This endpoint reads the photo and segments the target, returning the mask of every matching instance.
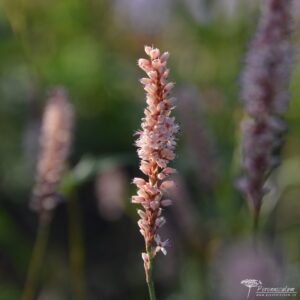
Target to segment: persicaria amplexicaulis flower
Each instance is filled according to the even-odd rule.
[[[33,196],[30,204],[32,208],[38,212],[41,222],[47,222],[51,212],[57,204],[58,198],[56,194],[56,190],[59,184],[65,168],[66,160],[69,155],[72,137],[73,119],[73,108],[69,102],[66,91],[62,88],[55,88],[50,90],[47,103],[45,109],[42,122],[40,138],[40,144],[39,155],[37,165],[36,183],[33,192]]]
[[[247,117],[242,123],[243,142],[242,147],[242,164],[245,172],[245,176],[239,183],[239,187],[247,199],[255,215],[259,213],[263,197],[267,191],[265,186],[266,180],[274,168],[280,162],[277,154],[282,142],[282,135],[286,129],[286,126],[282,119],[283,113],[287,110],[289,99],[288,89],[292,51],[290,41],[290,0],[265,0],[263,11],[256,35],[251,44],[246,60],[246,64],[242,79],[242,99]]]
[[[139,178],[134,178],[133,182],[138,188],[137,195],[132,197],[132,203],[139,204],[144,208],[137,210],[141,220],[137,221],[141,232],[145,240],[146,253],[142,253],[142,257],[144,261],[146,276],[149,269],[149,254],[150,252],[153,259],[160,250],[165,254],[167,253],[166,247],[168,244],[168,240],[162,241],[157,231],[167,222],[162,214],[164,208],[172,204],[172,200],[164,198],[163,188],[163,184],[168,179],[169,175],[175,173],[175,169],[168,167],[168,163],[175,158],[176,137],[179,127],[175,122],[175,118],[170,115],[174,107],[175,99],[170,97],[170,92],[175,84],[167,81],[169,70],[167,67],[167,61],[169,57],[169,52],[161,54],[159,49],[147,46],[145,46],[145,51],[150,59],[138,59],[138,66],[147,73],[148,78],[142,78],[140,81],[144,86],[146,93],[146,101],[148,105],[144,111],[145,117],[142,119],[141,130],[137,132],[138,138],[136,142],[138,149],[138,155],[140,159],[140,169],[147,177],[147,179]]]

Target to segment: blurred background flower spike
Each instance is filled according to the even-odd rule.
[[[242,136],[242,164],[245,175],[239,182],[239,187],[247,200],[255,217],[258,218],[264,195],[269,191],[266,187],[266,181],[279,162],[279,157],[278,153],[282,144],[282,136],[286,130],[286,126],[282,118],[288,107],[289,99],[288,88],[289,84],[292,48],[290,41],[290,1],[274,0],[268,0],[264,2],[262,14],[259,23],[256,34],[250,45],[246,60],[241,82],[241,96],[243,103],[246,116],[241,124]]]

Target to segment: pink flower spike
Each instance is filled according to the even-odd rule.
[[[264,0],[263,4],[261,16],[256,33],[251,43],[245,60],[246,62],[243,74],[241,80],[241,96],[244,107],[245,117],[241,122],[242,140],[241,147],[242,159],[241,163],[243,172],[242,179],[238,184],[240,190],[249,205],[254,218],[258,218],[263,200],[266,192],[265,185],[274,168],[279,164],[281,148],[286,127],[283,120],[285,112],[288,106],[289,100],[288,92],[290,80],[290,72],[293,53],[291,39],[291,1],[269,0]]]
[[[68,159],[72,142],[72,137],[74,118],[74,112],[66,91],[63,87],[57,87],[51,89],[48,94],[48,98],[43,115],[39,140],[39,149],[36,172],[35,182],[30,203],[30,208],[37,212],[39,217],[39,222],[43,223],[47,223],[51,221],[52,212],[58,203],[57,190],[60,184],[66,168],[66,162]]]
[[[140,170],[147,176],[146,180],[140,178],[136,178],[132,181],[137,187],[137,196],[133,196],[131,201],[142,205],[143,210],[139,209],[137,212],[140,218],[138,222],[141,233],[145,240],[145,246],[146,250],[142,255],[144,262],[147,281],[149,274],[149,258],[147,253],[152,253],[151,260],[155,258],[156,253],[161,250],[164,255],[168,254],[165,247],[169,241],[162,242],[159,237],[158,232],[161,227],[167,222],[162,215],[162,211],[173,202],[169,199],[162,199],[163,193],[168,185],[174,186],[173,182],[165,179],[170,175],[174,174],[176,170],[167,166],[171,161],[175,159],[176,137],[179,127],[175,122],[175,118],[171,116],[175,101],[175,98],[169,98],[169,93],[174,86],[174,83],[168,83],[169,70],[167,67],[167,61],[169,57],[169,53],[165,52],[161,55],[159,49],[145,45],[145,51],[151,60],[143,59],[138,60],[139,67],[146,72],[149,78],[142,78],[140,81],[144,86],[146,93],[146,102],[147,106],[144,110],[144,116],[141,123],[141,129],[138,133],[136,143],[138,155],[140,159]]]

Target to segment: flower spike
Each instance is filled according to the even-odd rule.
[[[139,59],[138,64],[141,69],[146,72],[149,78],[142,78],[140,81],[144,86],[146,93],[146,98],[147,106],[144,112],[146,116],[142,119],[141,130],[136,133],[138,137],[136,141],[137,151],[140,161],[140,170],[147,176],[147,180],[140,178],[134,178],[133,182],[137,187],[138,191],[136,195],[132,197],[132,203],[141,205],[143,210],[139,209],[138,212],[140,219],[138,223],[141,233],[145,240],[146,252],[142,254],[144,263],[147,281],[148,282],[149,271],[153,259],[159,251],[166,255],[167,253],[166,248],[168,241],[161,241],[158,231],[166,222],[165,218],[161,214],[163,209],[173,203],[170,199],[165,199],[162,185],[169,175],[175,173],[175,169],[168,167],[169,162],[175,159],[176,135],[179,131],[179,127],[171,115],[174,105],[175,99],[169,97],[170,92],[174,86],[174,83],[168,81],[168,76],[167,61],[169,57],[169,52],[161,54],[160,50],[149,46],[145,46],[145,51],[150,59]]]

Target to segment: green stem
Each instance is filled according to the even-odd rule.
[[[147,282],[149,294],[150,300],[156,300],[156,297],[154,283],[152,274],[153,272],[153,259],[151,251],[147,249],[147,253],[149,260],[149,268],[146,275],[147,275]]]
[[[41,268],[43,261],[44,256],[47,245],[48,238],[49,236],[50,222],[44,223],[41,222],[39,225],[38,231],[30,262],[26,280],[21,300],[30,300],[34,299],[37,289],[40,273]]]
[[[70,263],[72,274],[73,279],[73,283],[74,295],[77,300],[85,300],[84,265],[84,251],[83,247],[81,223],[80,212],[76,195],[73,190],[69,198],[68,207],[69,231],[70,258]]]

